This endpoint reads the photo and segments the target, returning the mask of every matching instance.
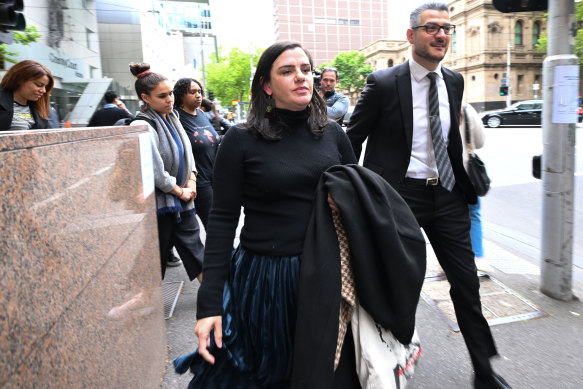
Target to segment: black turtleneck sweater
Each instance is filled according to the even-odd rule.
[[[276,109],[276,116],[287,124],[289,131],[282,139],[275,141],[264,140],[239,126],[232,127],[224,137],[219,148],[215,164],[213,185],[214,197],[208,225],[203,273],[204,281],[199,290],[197,304],[197,318],[219,315],[223,314],[222,303],[223,287],[229,272],[229,264],[236,230],[242,206],[245,214],[244,224],[240,236],[241,246],[254,253],[269,256],[292,256],[301,254],[304,238],[312,207],[314,194],[321,174],[333,165],[358,163],[347,136],[337,123],[330,123],[326,126],[322,137],[316,140],[307,127],[305,111],[295,112]]]

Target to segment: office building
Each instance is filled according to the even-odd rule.
[[[317,68],[323,63],[330,63],[339,53],[360,49],[376,41],[388,37],[388,0],[273,0],[275,32],[276,40],[293,40],[301,42],[312,55]]]

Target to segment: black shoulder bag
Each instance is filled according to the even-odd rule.
[[[468,174],[471,181],[478,196],[485,196],[490,188],[490,179],[488,176],[484,163],[474,151],[471,142],[471,136],[467,114],[465,106],[463,107],[465,124],[465,131],[468,155],[469,155],[468,166]]]

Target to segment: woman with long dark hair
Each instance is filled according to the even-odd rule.
[[[40,63],[33,60],[24,60],[11,67],[4,76],[0,84],[0,130],[24,130],[49,128],[48,119],[50,112],[50,93],[54,85],[54,80],[50,70]]]
[[[212,183],[212,174],[220,138],[204,113],[200,108],[204,94],[202,86],[197,80],[190,78],[180,78],[174,86],[175,107],[182,125],[191,143],[193,153],[198,172],[197,176],[195,206],[203,225],[206,230],[208,217],[213,198]]]
[[[290,386],[296,312],[298,274],[304,238],[318,181],[323,172],[333,165],[357,163],[347,136],[337,123],[328,121],[325,102],[313,89],[312,60],[308,52],[297,42],[283,41],[271,45],[260,57],[252,84],[251,109],[246,123],[233,126],[224,137],[218,152],[214,173],[214,199],[207,232],[204,270],[205,276],[198,294],[196,334],[199,339],[198,354],[175,361],[179,372],[188,364],[195,375],[190,388],[285,388]],[[240,236],[240,245],[232,252],[233,241],[242,206],[246,218]]]
[[[173,244],[182,260],[190,280],[201,276],[204,248],[200,238],[200,229],[195,213],[194,199],[196,195],[197,172],[190,142],[174,110],[174,99],[172,85],[165,76],[151,71],[148,63],[132,63],[129,70],[136,78],[135,87],[137,95],[143,103],[132,125],[144,124],[148,125],[152,146],[155,189],[162,277],[163,277]]]

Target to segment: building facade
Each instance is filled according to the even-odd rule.
[[[471,104],[479,111],[490,110],[506,106],[506,96],[500,96],[500,87],[507,81],[510,88],[512,102],[531,99],[541,99],[542,81],[542,63],[546,54],[536,52],[536,45],[541,34],[546,28],[543,12],[528,12],[504,14],[495,9],[491,0],[455,0],[448,3],[451,21],[456,27],[448,52],[442,64],[461,73],[465,80],[465,90],[464,101]],[[406,41],[396,41],[383,39],[366,46],[361,50],[367,57],[367,61],[376,70],[393,66],[404,62],[410,57],[410,44]],[[510,77],[506,80],[508,51],[510,55]]]
[[[275,31],[275,40],[293,40],[301,42],[312,55],[317,68],[324,63],[329,63],[341,52],[357,50],[379,39],[386,37],[388,33],[388,10],[389,4],[388,0],[273,0]]]
[[[23,12],[26,19],[27,25],[36,27],[41,35],[39,40],[27,46],[16,44],[9,45],[9,51],[17,53],[14,59],[18,61],[29,59],[37,60],[50,69],[55,79],[54,89],[51,93],[51,101],[56,108],[62,120],[69,120],[75,109],[80,110],[79,100],[88,94],[87,87],[91,79],[100,79],[102,75],[100,49],[97,36],[97,21],[94,0],[28,0],[25,5]],[[3,70],[7,70],[12,65],[5,60]],[[0,71],[2,77],[5,71]]]

